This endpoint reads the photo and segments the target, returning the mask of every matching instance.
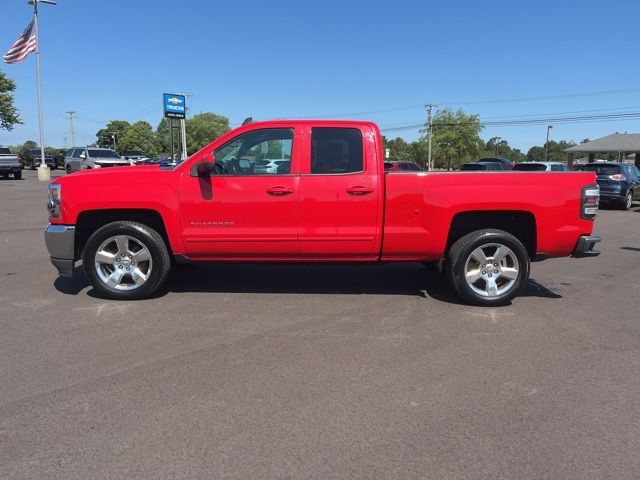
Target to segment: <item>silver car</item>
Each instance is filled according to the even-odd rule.
[[[118,166],[129,166],[130,162],[119,155],[118,153],[111,149],[95,147],[77,147],[67,150],[65,157],[65,169],[67,173],[71,173],[82,170],[100,168],[104,168]]]

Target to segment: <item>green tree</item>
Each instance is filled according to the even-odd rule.
[[[157,156],[160,152],[160,148],[155,134],[152,127],[148,122],[142,121],[138,121],[122,132],[117,139],[117,148],[120,154],[126,150],[138,150],[143,152],[147,155],[153,157]]]
[[[3,72],[0,72],[0,129],[11,131],[16,124],[22,124],[18,111],[14,105],[14,98],[13,93],[16,88],[15,82],[7,77]]]
[[[575,142],[562,140],[558,141],[550,140],[548,144],[548,150],[547,161],[564,162],[566,159],[566,154],[563,150],[576,145]],[[543,146],[532,146],[527,153],[526,157],[528,161],[544,161],[545,157],[545,147]]]
[[[403,161],[410,160],[410,144],[403,139],[399,137],[391,140],[387,140],[385,147],[390,150],[390,160],[394,160]]]
[[[212,141],[216,139],[230,130],[228,118],[209,112],[196,114],[186,121],[187,148],[189,155],[194,153]]]
[[[113,136],[115,134],[117,150],[122,151],[119,144],[121,137],[131,126],[129,122],[122,120],[112,120],[107,124],[105,128],[99,130],[96,134],[98,146],[104,148],[113,148],[114,145]]]
[[[19,152],[23,154],[28,150],[38,148],[38,143],[32,140],[28,140],[19,148]]]
[[[170,143],[170,124],[169,119],[163,118],[158,125],[156,131],[156,138],[160,152],[166,154],[170,153],[171,148]],[[175,134],[178,133],[174,131],[174,143],[175,141]]]
[[[447,108],[437,113],[433,119],[432,153],[435,167],[450,169],[459,167],[463,163],[476,159],[486,147],[479,135],[483,128],[477,115],[470,115],[460,110],[455,112]],[[422,141],[426,142],[427,132],[423,131]]]
[[[491,137],[486,143],[485,150],[482,156],[485,157],[491,157],[496,155],[503,157],[505,157],[517,162],[521,162],[526,160],[526,155],[518,149],[511,147],[508,142],[500,137]]]

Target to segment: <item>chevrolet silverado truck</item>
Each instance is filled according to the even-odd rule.
[[[153,165],[127,169],[86,170],[53,180],[48,189],[50,221],[44,235],[52,262],[62,276],[73,276],[76,262],[81,260],[89,281],[100,296],[118,299],[148,298],[165,284],[172,265],[194,262],[278,262],[335,263],[408,262],[435,263],[460,297],[469,303],[490,306],[506,304],[525,288],[532,261],[553,257],[585,257],[599,255],[595,247],[601,238],[591,235],[600,197],[594,173],[514,172],[384,172],[384,151],[380,131],[374,123],[354,121],[272,121],[249,123],[220,137],[172,169]],[[277,167],[264,170],[265,161]]]
[[[6,147],[0,146],[0,174],[4,179],[8,179],[11,173],[14,177],[14,178],[18,180],[22,178],[22,163],[20,160],[19,156],[13,153],[10,148]]]

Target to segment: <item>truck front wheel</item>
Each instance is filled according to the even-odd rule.
[[[145,225],[133,222],[120,221],[108,224],[97,230],[88,240],[84,250],[83,263],[87,277],[100,296],[115,299],[139,299],[149,297],[159,290],[167,280],[171,264],[169,255],[164,240],[156,231]]]
[[[507,304],[522,291],[528,278],[530,269],[530,262],[528,252],[521,242],[514,236],[504,231],[492,229],[486,229],[472,232],[457,240],[451,247],[447,255],[445,266],[445,273],[452,286],[461,298],[467,302],[475,305],[498,306]]]

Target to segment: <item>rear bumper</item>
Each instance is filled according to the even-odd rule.
[[[581,236],[575,249],[572,256],[575,258],[593,257],[599,255],[601,252],[595,249],[596,244],[602,241],[602,237],[593,235],[589,236],[585,235]]]
[[[50,255],[50,259],[52,263],[58,270],[60,276],[72,277],[75,261],[75,226],[49,224],[44,232],[45,242]]]

